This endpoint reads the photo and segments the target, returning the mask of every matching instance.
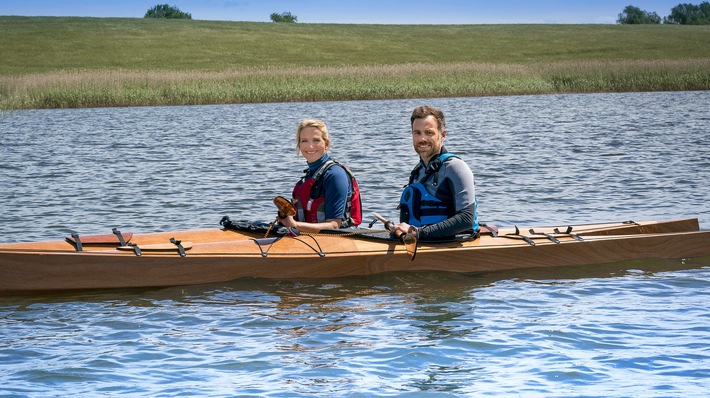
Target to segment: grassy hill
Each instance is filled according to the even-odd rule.
[[[0,109],[32,108],[332,100],[523,94],[532,93],[710,89],[710,26],[630,25],[406,25],[287,24],[182,20],[44,17],[0,17]]]

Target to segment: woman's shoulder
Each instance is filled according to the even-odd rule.
[[[324,182],[326,186],[333,186],[342,187],[339,189],[349,189],[350,183],[350,178],[348,174],[341,164],[335,163],[326,171],[323,177]]]
[[[331,178],[334,177],[347,177],[347,173],[344,167],[344,166],[337,162],[334,162],[328,169],[325,173],[324,177],[331,176]]]

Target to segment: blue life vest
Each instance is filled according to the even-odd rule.
[[[420,181],[414,182],[414,179],[418,176],[421,165],[415,168],[411,173],[409,183],[405,188],[401,196],[399,208],[401,221],[417,227],[439,223],[455,215],[455,204],[451,201],[444,201],[428,192],[424,184],[428,179],[433,177],[435,187],[438,183],[438,170],[444,162],[453,157],[459,157],[450,153],[443,153],[438,158],[433,160],[426,167],[425,175]],[[475,232],[479,228],[477,210],[477,200],[474,200],[474,219],[472,228]]]
[[[445,220],[449,218],[449,210],[445,203],[434,196],[429,194],[423,184],[417,182],[405,188],[400,199],[400,208],[401,220],[413,226],[420,227],[437,223]]]
[[[417,227],[435,224],[445,220],[454,215],[453,203],[448,204],[435,196],[430,194],[425,187],[424,183],[433,176],[438,180],[438,171],[444,161],[452,157],[458,156],[448,153],[443,153],[428,165],[423,178],[419,181],[413,182],[419,172],[420,166],[416,167],[412,172],[409,183],[405,188],[401,196],[399,208],[401,221]],[[435,185],[439,182],[435,180]]]

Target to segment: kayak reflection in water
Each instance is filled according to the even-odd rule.
[[[443,143],[447,134],[444,115],[441,110],[428,106],[416,107],[411,116],[412,140],[414,150],[420,155],[420,160],[410,175],[409,181],[402,194],[399,205],[400,215],[400,223],[394,226],[394,232],[413,233],[421,240],[447,239],[462,233],[478,234],[477,206],[473,174],[469,166],[458,156],[448,152]]]
[[[279,221],[287,227],[294,227],[303,232],[315,233],[321,230],[353,227],[359,225],[362,221],[360,193],[357,183],[353,175],[347,167],[332,159],[328,153],[330,146],[330,141],[326,125],[322,120],[310,119],[301,121],[298,127],[296,135],[296,149],[307,161],[308,167],[305,171],[305,175],[297,182],[293,190],[293,203],[296,210],[296,216],[279,214]]]

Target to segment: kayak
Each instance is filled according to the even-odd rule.
[[[710,231],[702,231],[696,218],[662,221],[616,222],[577,225],[501,228],[483,225],[480,236],[465,235],[446,241],[415,241],[415,257],[402,241],[383,230],[359,228],[310,234],[273,228],[266,237],[268,224],[233,223],[225,217],[219,228],[138,234],[116,231],[102,235],[71,235],[62,240],[0,244],[0,295],[34,294],[72,290],[159,287],[224,282],[246,277],[287,279],[306,278],[328,278],[408,271],[436,271],[470,273],[539,267],[553,267],[608,263],[640,259],[683,259],[710,256]]]

